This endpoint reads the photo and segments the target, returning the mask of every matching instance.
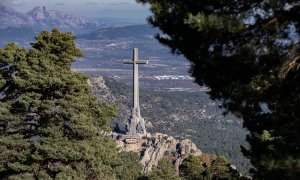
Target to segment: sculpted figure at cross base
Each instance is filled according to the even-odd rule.
[[[138,65],[141,64],[148,64],[148,61],[144,60],[138,60],[138,49],[136,48],[134,49],[133,50],[133,59],[131,60],[124,60],[123,63],[126,64],[132,64],[133,66],[133,102],[132,113],[127,125],[127,135],[134,136],[144,136],[147,134],[145,126],[145,122],[140,113],[139,98],[139,90],[138,71]]]

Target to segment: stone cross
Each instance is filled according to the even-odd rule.
[[[138,136],[142,135],[142,136],[146,135],[145,122],[140,113],[139,98],[139,89],[138,70],[138,65],[141,64],[148,64],[148,61],[146,60],[138,60],[138,50],[139,49],[135,48],[133,50],[133,60],[124,60],[123,63],[126,64],[133,64],[133,101],[132,114],[129,120],[128,126],[127,129],[128,130],[127,134],[130,135],[134,136]]]

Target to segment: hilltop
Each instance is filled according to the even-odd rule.
[[[223,116],[217,102],[211,101],[205,92],[166,92],[141,89],[140,94],[141,113],[146,122],[147,130],[151,133],[156,133],[158,132],[170,135],[177,139],[182,140],[187,138],[192,140],[203,152],[219,155],[223,155],[227,156],[231,163],[234,164],[245,173],[250,166],[248,160],[240,153],[240,145],[246,145],[245,138],[247,131],[242,128],[242,121],[231,115]],[[131,87],[123,83],[121,83],[111,78],[104,77],[91,77],[90,82],[93,86],[94,94],[104,101],[117,105],[118,109],[117,117],[111,123],[111,127],[117,132],[125,133],[125,120],[129,118],[131,109]]]

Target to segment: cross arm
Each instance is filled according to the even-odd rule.
[[[148,60],[139,60],[135,63],[140,64],[148,64]]]
[[[135,62],[137,64],[148,64],[148,60],[139,60]],[[125,60],[124,59],[123,64],[134,64],[134,62],[135,61],[129,60]]]
[[[132,64],[135,63],[131,60],[123,60],[123,64]]]

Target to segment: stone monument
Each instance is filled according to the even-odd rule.
[[[146,134],[145,122],[140,113],[139,98],[139,89],[138,70],[138,65],[141,64],[148,64],[148,61],[146,60],[138,60],[138,50],[139,49],[135,48],[133,50],[133,59],[131,60],[124,60],[123,63],[126,64],[133,64],[133,102],[132,113],[127,125],[127,135],[132,136],[140,137],[141,136],[146,136],[147,132]]]

